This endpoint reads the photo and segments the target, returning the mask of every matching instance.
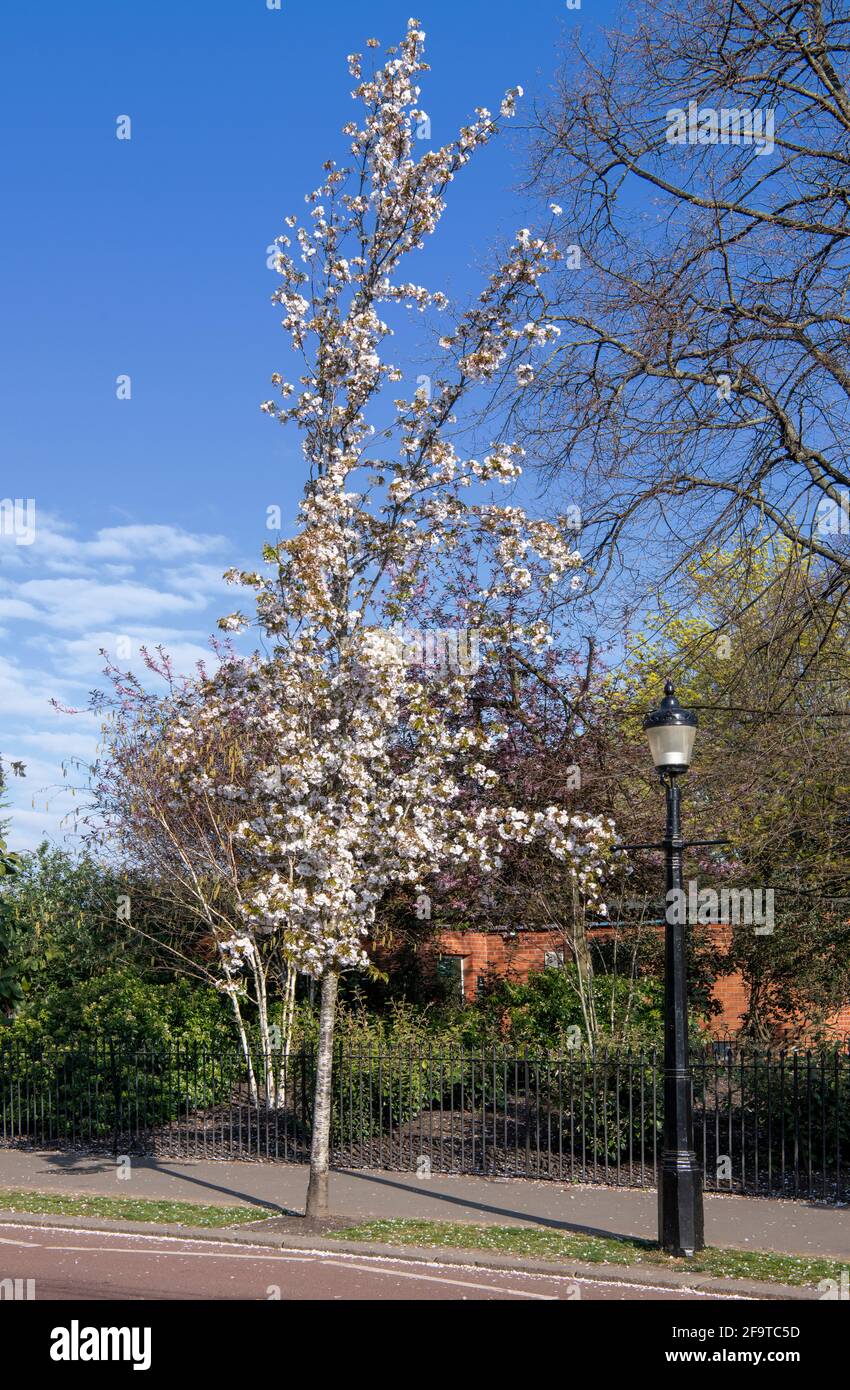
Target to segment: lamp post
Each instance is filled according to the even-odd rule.
[[[667,1253],[689,1256],[704,1248],[703,1182],[694,1147],[691,1078],[688,1053],[687,941],[684,914],[669,912],[671,890],[682,890],[682,855],[686,845],[682,838],[679,779],[688,771],[698,723],[695,713],[682,708],[675,696],[673,684],[668,679],[662,703],[643,720],[653,762],[666,791],[666,833],[660,848],[664,849],[668,909],[665,916],[664,1051],[664,1107],[662,1152],[658,1183],[658,1240]]]

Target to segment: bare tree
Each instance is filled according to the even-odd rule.
[[[647,0],[634,27],[609,31],[595,49],[575,39],[549,108],[537,117],[532,183],[555,203],[554,216],[574,254],[561,261],[557,302],[546,307],[562,333],[543,370],[516,392],[514,406],[549,477],[560,479],[582,503],[599,585],[626,565],[633,599],[689,561],[695,551],[736,538],[740,555],[753,540],[782,535],[807,560],[814,601],[839,606],[850,584],[850,467],[847,457],[850,362],[848,176],[850,165],[850,97],[847,85],[850,21],[844,0],[688,0],[675,6]]]

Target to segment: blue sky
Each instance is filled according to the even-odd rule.
[[[183,668],[205,653],[216,618],[236,605],[219,576],[230,564],[257,564],[269,505],[291,518],[304,480],[298,440],[260,414],[272,371],[287,371],[288,347],[269,297],[278,280],[266,265],[269,244],[320,178],[322,160],[345,155],[339,128],[353,113],[345,56],[374,35],[387,45],[403,34],[410,4],[331,1],[268,8],[265,0],[90,1],[82,6],[50,0],[7,12],[0,75],[4,209],[0,277],[4,324],[0,348],[0,499],[35,499],[35,539],[0,533],[0,750],[27,763],[27,779],[10,783],[12,848],[33,847],[45,834],[62,841],[70,797],[62,789],[61,759],[93,755],[97,732],[89,717],[55,713],[50,698],[79,707],[100,680],[99,648],[129,642],[137,670],[139,644],[165,643]],[[435,143],[450,138],[478,104],[496,109],[504,89],[521,83],[528,101],[546,96],[564,34],[578,22],[588,29],[608,17],[609,1],[583,0],[583,10],[568,10],[563,0],[537,0],[532,4],[430,1],[414,12],[426,30],[432,72],[422,91]],[[486,150],[456,185],[428,265],[428,284],[464,296],[474,288],[493,244],[522,224],[522,206],[514,191],[522,170],[521,139],[513,137]],[[131,140],[115,138],[120,116],[131,119]],[[116,379],[130,376],[130,399],[117,399]]]

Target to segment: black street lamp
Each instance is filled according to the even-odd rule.
[[[653,762],[666,789],[666,834],[660,846],[665,854],[666,884],[664,1019],[664,1108],[662,1158],[658,1178],[658,1240],[665,1252],[687,1257],[704,1248],[703,1178],[694,1147],[691,1076],[688,1052],[687,940],[684,912],[670,912],[672,890],[682,890],[682,855],[686,845],[682,838],[679,778],[688,772],[698,723],[696,714],[680,707],[671,681],[666,682],[663,702],[643,720]]]

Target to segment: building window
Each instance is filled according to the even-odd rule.
[[[465,1000],[465,962],[464,957],[457,955],[440,955],[438,962],[437,972],[440,979],[445,982],[451,994],[462,1001]]]
[[[564,951],[552,950],[544,951],[544,969],[563,969],[565,962],[565,955]]]

